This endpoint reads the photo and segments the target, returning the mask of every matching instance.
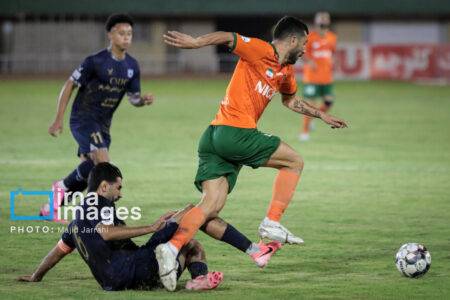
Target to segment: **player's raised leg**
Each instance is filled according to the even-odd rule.
[[[273,195],[266,217],[258,228],[258,233],[261,238],[265,238],[293,244],[299,244],[304,243],[302,239],[293,235],[289,230],[280,224],[280,220],[282,215],[286,209],[294,194],[301,173],[303,169],[303,160],[297,152],[284,142],[281,142],[279,147],[272,155],[267,162],[261,166],[266,167],[277,168],[279,172],[275,180],[273,190]]]

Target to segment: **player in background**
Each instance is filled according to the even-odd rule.
[[[240,170],[244,164],[253,168],[268,167],[280,170],[274,182],[273,196],[266,217],[258,228],[259,237],[300,245],[303,241],[280,224],[281,217],[292,198],[303,167],[303,160],[297,152],[275,136],[258,131],[256,124],[265,109],[277,92],[281,92],[282,103],[288,108],[296,112],[318,118],[335,128],[348,127],[345,121],[327,114],[313,107],[296,95],[297,87],[293,72],[293,65],[304,52],[307,41],[308,28],[304,23],[294,17],[283,17],[277,24],[274,31],[274,39],[272,44],[256,38],[249,38],[236,33],[226,32],[216,32],[195,38],[175,31],[169,31],[164,37],[166,43],[179,48],[194,49],[212,45],[225,45],[234,53],[240,56],[239,60],[215,119],[206,130],[200,140],[198,149],[199,165],[194,184],[203,194],[201,202],[184,216],[177,231],[168,243],[161,244],[156,249],[157,258],[160,263],[160,274],[165,273],[174,268],[178,253],[187,242],[192,239],[200,227],[218,216],[235,184]],[[168,289],[176,283],[176,278],[165,278],[162,282]],[[224,232],[230,244],[241,238],[230,232]]]
[[[81,158],[81,163],[65,178],[54,183],[52,189],[54,193],[54,221],[66,222],[57,218],[57,211],[64,198],[64,192],[71,192],[84,191],[87,186],[87,178],[92,167],[101,162],[106,162],[110,160],[108,150],[111,142],[110,131],[112,116],[126,93],[131,105],[138,107],[152,104],[154,99],[152,94],[141,95],[140,82],[140,73],[138,62],[128,54],[127,50],[132,42],[133,19],[127,14],[115,14],[108,18],[105,27],[110,43],[108,48],[87,57],[66,82],[62,89],[59,97],[56,116],[48,130],[49,134],[55,137],[62,133],[64,114],[73,91],[77,87],[79,88],[72,107],[70,118],[70,129],[79,146],[77,155]],[[48,204],[43,204],[39,213],[47,217],[50,213]]]
[[[333,57],[336,51],[337,35],[329,30],[330,22],[330,16],[328,12],[318,12],[314,17],[315,29],[308,34],[308,41],[303,59],[305,61],[304,72],[304,76],[303,97],[310,105],[315,106],[314,100],[318,97],[322,97],[323,103],[317,108],[323,112],[328,112],[334,101],[333,76],[332,77],[333,61]],[[304,114],[303,119],[303,125],[301,133],[299,137],[300,141],[309,141],[309,133],[312,128],[312,121],[310,116]]]
[[[110,163],[99,163],[92,170],[89,176],[88,185],[89,192],[96,192],[98,196],[98,203],[86,198],[76,216],[53,249],[46,255],[36,270],[32,275],[15,278],[15,280],[33,282],[41,281],[46,273],[76,248],[91,271],[94,277],[104,290],[145,289],[151,289],[159,286],[158,264],[155,258],[154,250],[157,245],[170,239],[177,228],[182,216],[194,206],[190,205],[180,212],[170,211],[162,216],[151,226],[126,226],[125,222],[116,215],[115,203],[122,197],[122,175],[119,169]],[[204,249],[198,241],[190,240],[177,259],[178,264],[175,273],[179,277],[185,268],[189,269],[192,279],[187,282],[186,289],[193,290],[206,290],[216,288],[223,278],[222,273],[217,271],[208,273]],[[155,232],[144,246],[138,247],[130,238],[144,235]],[[97,211],[96,218],[94,211]]]

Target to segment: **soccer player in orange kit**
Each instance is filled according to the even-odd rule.
[[[304,23],[294,17],[282,17],[275,26],[273,43],[228,32],[214,32],[197,38],[175,31],[169,31],[164,37],[166,44],[185,49],[194,49],[212,45],[225,45],[240,58],[214,121],[208,127],[200,139],[198,151],[199,155],[199,165],[194,185],[203,193],[200,203],[184,216],[178,229],[169,242],[159,245],[155,251],[158,262],[161,281],[170,292],[176,289],[176,258],[181,249],[196,233],[200,227],[208,226],[208,222],[215,219],[225,204],[228,193],[232,191],[241,167],[245,165],[253,168],[266,167],[274,168],[279,170],[274,184],[273,195],[266,218],[262,221],[258,229],[259,236],[280,243],[302,244],[303,240],[293,234],[280,224],[281,217],[293,196],[303,168],[303,161],[299,154],[278,137],[260,132],[256,125],[262,114],[277,92],[281,93],[282,103],[288,108],[298,113],[321,119],[334,128],[344,128],[348,126],[345,121],[320,111],[313,107],[296,95],[297,87],[293,72],[293,65],[304,52],[307,40],[308,28]],[[261,243],[255,244],[245,251],[261,266],[265,265],[270,257],[278,248],[278,244],[268,245]],[[236,247],[233,241],[242,240],[242,235],[226,227],[220,239]]]
[[[306,63],[304,69],[304,78],[303,97],[310,105],[315,106],[314,102],[315,98],[320,97],[323,99],[323,103],[317,108],[321,111],[327,112],[330,108],[334,101],[334,95],[332,71],[333,65],[333,56],[336,49],[337,35],[332,32],[328,29],[330,24],[330,16],[328,12],[318,12],[315,17],[315,25],[316,29],[311,31],[308,35],[308,41],[306,45],[306,51],[303,59]],[[309,140],[309,133],[312,126],[311,117],[304,114],[302,131],[299,137],[300,141],[305,141]]]

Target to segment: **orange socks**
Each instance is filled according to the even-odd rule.
[[[180,251],[182,247],[190,241],[197,232],[200,227],[205,223],[205,217],[203,211],[198,207],[194,207],[184,216],[177,230],[170,241],[170,243],[174,246]]]
[[[299,175],[289,171],[280,170],[275,180],[274,184],[273,193],[273,197],[270,204],[268,212],[266,216],[271,220],[276,222],[280,222],[281,217],[288,205],[294,194],[296,186],[300,177]]]

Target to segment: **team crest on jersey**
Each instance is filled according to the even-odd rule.
[[[270,79],[272,79],[274,75],[274,73],[272,69],[267,69],[265,75]]]
[[[113,68],[111,68],[106,71],[108,71],[108,75],[112,75],[113,71]]]
[[[75,70],[74,71],[72,74],[72,76],[75,80],[79,80],[81,76],[81,72],[83,68],[81,67]]]
[[[128,69],[128,78],[132,78],[134,73],[133,69]]]
[[[249,43],[251,39],[247,37],[243,36],[241,36],[241,37],[243,41],[248,43],[248,41]]]

